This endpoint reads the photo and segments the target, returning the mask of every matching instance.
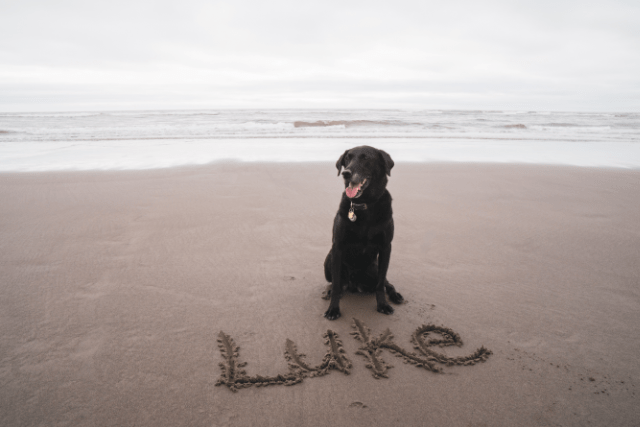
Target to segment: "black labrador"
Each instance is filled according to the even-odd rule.
[[[386,279],[389,264],[394,228],[391,205],[392,199],[390,193],[386,190],[387,178],[394,165],[393,159],[384,151],[367,146],[360,146],[345,151],[336,164],[339,176],[342,167],[345,189],[334,221],[332,247],[325,260],[324,267],[326,280],[332,283],[330,291],[330,304],[324,316],[331,321],[340,317],[339,301],[343,288],[353,291],[376,292],[377,311],[390,315],[394,310],[387,302],[385,290],[392,302],[398,304],[403,302],[403,298]]]

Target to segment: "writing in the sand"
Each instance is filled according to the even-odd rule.
[[[442,368],[438,366],[469,365],[485,361],[493,353],[483,346],[467,357],[449,357],[433,350],[431,347],[462,346],[462,340],[458,334],[446,327],[429,324],[418,327],[411,336],[411,341],[418,353],[405,350],[393,342],[393,335],[389,329],[375,338],[365,323],[357,319],[353,319],[354,332],[350,332],[361,344],[356,354],[362,356],[366,361],[365,367],[370,369],[374,378],[388,378],[387,371],[392,367],[381,356],[382,350],[386,349],[409,364],[433,372],[442,372]],[[224,362],[219,363],[222,373],[215,386],[225,385],[234,392],[241,388],[256,386],[284,385],[288,386],[300,383],[306,378],[328,375],[332,369],[349,375],[352,365],[346,354],[338,334],[330,329],[323,335],[327,351],[319,365],[312,366],[307,363],[304,354],[298,352],[296,345],[287,338],[285,346],[285,356],[289,366],[289,372],[273,376],[248,376],[243,368],[248,364],[240,361],[239,348],[230,336],[221,331],[217,340]]]

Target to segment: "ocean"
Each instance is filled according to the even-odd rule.
[[[335,161],[345,149],[359,145],[369,145],[386,150],[396,162],[473,162],[516,163],[624,168],[640,168],[640,113],[598,113],[511,111],[463,111],[441,110],[408,111],[396,110],[186,110],[182,111],[127,111],[48,113],[0,113],[0,172],[34,171],[148,169],[212,163],[218,161],[281,162]]]

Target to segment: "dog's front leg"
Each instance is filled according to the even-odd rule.
[[[332,279],[331,296],[329,308],[327,310],[323,316],[330,320],[334,320],[340,317],[339,302],[342,290],[341,278],[342,258],[342,251],[335,242],[332,248],[332,264],[331,269]]]
[[[392,314],[395,310],[388,304],[385,293],[385,288],[387,271],[389,266],[391,251],[391,243],[389,243],[381,249],[378,258],[378,279],[376,287],[376,291],[377,311],[386,314]]]

